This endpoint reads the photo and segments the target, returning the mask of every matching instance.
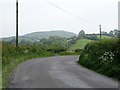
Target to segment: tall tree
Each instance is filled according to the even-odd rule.
[[[85,34],[84,30],[81,30],[78,35],[78,39],[85,38]]]
[[[109,36],[114,36],[114,31],[111,30],[109,33]]]

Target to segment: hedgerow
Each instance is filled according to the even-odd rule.
[[[88,68],[96,71],[100,73],[108,76],[111,77],[115,78],[120,80],[120,39],[104,39],[106,40],[102,40],[90,43],[85,46],[85,48],[81,54],[79,58],[79,59],[78,63]]]
[[[4,89],[8,83],[10,75],[19,63],[23,62],[32,58],[45,57],[50,56],[54,56],[54,53],[50,52],[47,51],[45,46],[38,44],[40,45],[20,45],[16,53],[16,49],[15,45],[2,42],[2,85]]]

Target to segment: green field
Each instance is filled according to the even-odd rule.
[[[78,42],[74,44],[67,50],[73,50],[80,49],[84,49],[85,45],[93,41],[94,40],[85,39],[81,39],[77,41]]]
[[[102,35],[101,38],[104,39],[110,39],[114,37],[106,36]],[[97,35],[97,38],[100,38],[100,35]]]

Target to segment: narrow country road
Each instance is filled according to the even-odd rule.
[[[57,56],[53,57],[43,58],[34,59],[27,61],[19,65],[13,74],[10,80],[8,87],[11,88],[118,88],[118,82],[106,77],[94,72],[83,67],[77,64],[77,62],[79,58],[79,56]]]

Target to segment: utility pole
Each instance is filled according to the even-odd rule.
[[[16,50],[18,50],[18,0],[16,0]]]
[[[99,25],[100,35],[100,40],[101,38],[101,25]]]

